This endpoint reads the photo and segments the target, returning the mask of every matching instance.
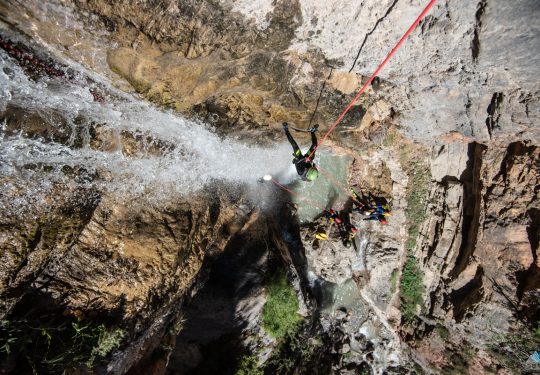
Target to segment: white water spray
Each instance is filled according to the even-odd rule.
[[[10,120],[6,120],[0,130],[0,175],[5,183],[14,179],[24,179],[34,187],[32,194],[45,194],[51,183],[62,179],[62,167],[82,168],[89,173],[107,176],[107,181],[93,181],[98,187],[120,195],[150,196],[159,200],[168,199],[174,193],[191,193],[218,179],[233,184],[255,184],[258,178],[266,173],[276,174],[290,166],[290,147],[284,144],[266,148],[249,145],[230,139],[222,139],[204,124],[187,120],[169,111],[162,111],[143,101],[117,91],[110,84],[105,87],[119,97],[96,102],[83,80],[68,81],[63,78],[46,78],[36,81],[29,79],[18,65],[2,51],[0,55],[0,111],[15,108],[26,115],[35,114],[46,121],[51,133],[70,133],[67,141],[60,143],[36,136],[30,138],[25,131],[9,132]],[[90,135],[98,127],[112,146],[105,149],[92,144]],[[137,143],[135,151],[127,153],[120,140],[124,136]],[[35,166],[40,170],[46,169],[48,173],[37,173]],[[100,79],[100,85],[106,84],[106,79]]]

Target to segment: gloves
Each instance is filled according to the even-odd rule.
[[[283,122],[283,128],[285,131],[288,130],[289,125],[288,124],[287,122]]]
[[[314,133],[319,129],[317,127],[313,127],[308,130],[312,133]]]

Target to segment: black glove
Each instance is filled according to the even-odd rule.
[[[283,123],[282,125],[284,130],[288,130],[289,125],[288,124],[287,122],[283,122]]]

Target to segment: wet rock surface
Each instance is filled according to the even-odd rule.
[[[294,358],[297,373],[384,373],[519,373],[537,343],[539,270],[539,91],[537,71],[538,30],[534,21],[540,9],[535,1],[523,0],[511,5],[499,0],[438,2],[405,45],[332,134],[327,144],[350,158],[345,185],[389,199],[393,212],[386,225],[366,220],[357,212],[350,217],[359,230],[352,246],[345,246],[337,228],[321,217],[310,224],[300,224],[286,194],[275,191],[281,212],[256,210],[248,192],[220,184],[187,197],[173,197],[160,204],[120,200],[113,194],[87,187],[86,181],[107,180],[107,173],[68,166],[63,173],[66,179],[49,187],[49,196],[28,200],[28,185],[9,176],[0,176],[6,194],[0,202],[5,210],[0,222],[2,317],[17,319],[30,299],[44,296],[58,306],[56,314],[105,322],[125,330],[130,338],[96,369],[99,373],[140,374],[234,373],[244,354],[253,352],[268,373],[288,373],[277,364],[281,358]],[[64,53],[111,77],[117,87],[135,92],[156,105],[210,123],[218,134],[256,144],[274,145],[282,120],[304,128],[314,123],[331,124],[425,4],[418,1],[343,2],[287,1],[137,1],[75,0],[72,5],[81,12],[80,29],[99,29],[103,46],[92,45],[85,36],[57,33],[62,28],[35,14],[32,32],[24,19],[25,7],[9,1],[1,5],[4,31],[17,29],[50,44],[64,46]],[[86,135],[60,114],[47,117],[15,106],[2,106],[2,138],[16,136],[107,152],[119,151],[126,157],[160,157],[176,147],[171,141],[123,131],[119,135],[96,123]],[[301,302],[300,311],[312,325],[298,333],[295,340],[326,343],[305,357],[295,357],[300,347],[289,337],[282,348],[262,329],[261,312],[266,301],[264,279],[274,267],[285,268]],[[419,277],[419,300],[413,304],[414,320],[403,313],[410,258],[414,260]],[[24,165],[35,178],[47,179],[48,165]],[[28,211],[10,211],[13,199],[27,200]],[[37,80],[52,75],[47,67],[31,69]],[[314,234],[323,228],[329,239],[317,242]],[[315,371],[314,353],[324,359],[324,366]],[[98,50],[99,58],[87,58],[87,49]]]

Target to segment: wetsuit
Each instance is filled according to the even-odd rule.
[[[353,211],[358,211],[359,213],[363,213],[368,212],[372,210],[372,203],[369,197],[368,197],[364,194],[361,191],[359,196],[353,189],[350,189],[352,197],[354,198],[353,201]]]
[[[386,219],[384,215],[380,213],[376,212],[373,212],[367,217],[362,220],[366,220],[371,221],[371,220],[376,221],[386,222]]]
[[[346,247],[351,247],[353,240],[357,233],[357,229],[350,221],[350,217],[348,212],[342,210],[337,212],[340,217],[339,223],[336,219],[336,221],[338,224],[338,229],[342,242]]]
[[[310,168],[314,167],[314,162],[306,160],[316,147],[318,142],[314,131],[311,132],[311,137],[312,143],[310,148],[306,154],[302,154],[301,150],[287,128],[284,128],[285,133],[289,141],[293,148],[294,153],[293,154],[294,157],[293,162],[295,165],[297,172],[302,178],[302,179],[306,179],[306,173]],[[315,154],[311,155],[311,160],[313,160]]]
[[[339,219],[339,213],[332,209],[328,210],[325,210],[324,214],[329,221],[335,221],[339,223],[341,222],[341,219]]]

